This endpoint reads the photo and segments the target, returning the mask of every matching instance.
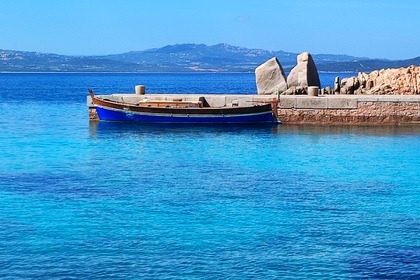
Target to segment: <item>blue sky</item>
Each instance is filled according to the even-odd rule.
[[[46,52],[73,55],[96,55],[111,54],[162,47],[169,44],[196,43],[211,45],[225,43],[241,47],[298,52],[308,51],[314,54],[330,53],[335,54],[345,54],[372,58],[405,59],[420,56],[420,0],[414,0],[274,0],[27,0],[0,0],[0,49]]]

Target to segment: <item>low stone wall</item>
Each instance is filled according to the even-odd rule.
[[[383,124],[420,124],[420,96],[413,96],[409,97],[399,96],[348,96],[344,97],[332,96],[310,97],[306,96],[296,97],[288,96],[281,96],[280,98],[278,115],[283,124]]]
[[[88,108],[89,110],[89,120],[92,121],[98,121],[100,120],[95,107],[90,107]]]

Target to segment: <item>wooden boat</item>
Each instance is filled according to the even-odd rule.
[[[261,104],[243,107],[238,106],[226,107],[210,107],[203,96],[197,101],[184,101],[180,100],[168,101],[155,101],[143,100],[136,104],[117,101],[102,97],[97,96],[89,89],[90,95],[100,121],[123,121],[153,123],[185,123],[214,124],[231,123],[235,124],[246,123],[279,123],[276,116],[277,110],[277,101],[273,107],[271,103],[265,104]]]

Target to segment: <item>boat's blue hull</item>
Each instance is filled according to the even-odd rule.
[[[215,124],[230,123],[278,123],[271,111],[255,113],[235,115],[220,115],[222,114],[212,115],[186,114],[167,114],[136,112],[115,109],[111,109],[98,106],[97,105],[96,110],[100,120],[105,121],[118,121],[152,123],[217,123]]]

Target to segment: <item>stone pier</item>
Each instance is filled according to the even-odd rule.
[[[420,124],[420,95],[413,95],[409,96],[395,95],[326,95],[317,97],[303,96],[280,96],[278,116],[282,123],[297,124]]]

